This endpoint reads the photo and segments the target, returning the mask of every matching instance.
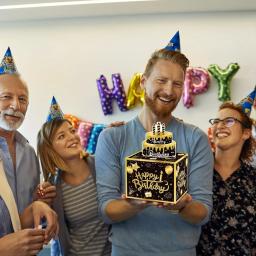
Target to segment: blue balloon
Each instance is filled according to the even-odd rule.
[[[106,125],[102,124],[94,124],[93,128],[92,129],[91,133],[87,147],[87,152],[91,154],[94,154],[95,152],[98,139],[99,136],[101,132],[105,127],[106,129]]]

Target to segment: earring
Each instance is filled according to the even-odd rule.
[[[84,159],[88,157],[89,155],[89,153],[84,150],[83,149],[80,153],[80,159]]]

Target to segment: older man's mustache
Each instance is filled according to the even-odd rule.
[[[2,110],[1,113],[2,117],[4,115],[9,115],[17,117],[23,119],[25,118],[25,115],[19,111],[15,111],[12,109],[8,109],[6,110]]]

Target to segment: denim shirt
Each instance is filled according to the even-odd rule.
[[[11,220],[9,212],[5,203],[1,196],[0,197],[0,238],[8,234],[13,232],[13,229]]]
[[[34,150],[29,144],[27,140],[17,131],[15,136],[16,144],[16,170],[14,167],[13,162],[11,157],[6,139],[4,137],[0,137],[0,156],[3,160],[4,168],[7,179],[12,191],[18,208],[19,214],[21,214],[28,205],[32,202],[33,198],[33,194],[36,188],[40,181],[40,172],[39,163]],[[12,226],[9,213],[7,208],[4,202],[0,196],[0,236],[13,232]]]

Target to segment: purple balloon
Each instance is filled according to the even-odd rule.
[[[126,96],[123,84],[121,77],[119,73],[115,73],[117,74],[112,74],[112,78],[113,88],[111,89],[108,88],[107,81],[104,75],[101,75],[99,79],[96,80],[102,107],[102,108],[104,115],[112,114],[113,110],[112,105],[112,100],[115,99],[117,100],[118,106],[121,111],[127,111],[126,100]]]

